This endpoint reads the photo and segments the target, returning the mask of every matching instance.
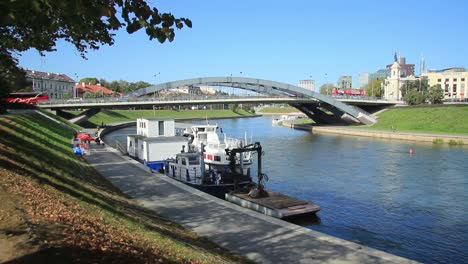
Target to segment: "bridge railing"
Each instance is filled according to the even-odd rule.
[[[230,99],[255,98],[285,98],[285,96],[280,96],[264,95],[260,96],[250,95],[246,96],[230,95],[219,95],[215,96],[201,95],[194,95],[192,96],[178,96],[156,97],[140,97],[132,98],[118,97],[90,98],[79,100],[69,100],[53,99],[46,101],[42,101],[38,104],[43,105],[52,105],[63,104],[72,105],[77,104],[102,103],[125,102],[139,102],[162,101],[179,101],[202,100]]]

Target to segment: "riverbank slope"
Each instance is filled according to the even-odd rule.
[[[427,142],[438,144],[463,145],[468,145],[468,106],[422,106],[418,107],[395,107],[382,112],[377,116],[378,120],[376,124],[368,126],[315,126],[312,124],[302,124],[288,121],[283,122],[283,126],[298,129],[311,131],[315,133],[370,137],[376,138],[391,139]]]
[[[169,118],[178,119],[201,118],[211,119],[214,118],[225,118],[248,117],[255,116],[255,114],[241,109],[234,110],[106,110],[98,113],[87,120],[95,126],[98,126],[104,124],[108,124],[128,122],[136,121],[137,118]],[[73,115],[78,115],[82,111],[70,111]]]
[[[50,119],[35,113],[0,116],[0,199],[0,262],[25,263],[115,263],[243,263],[248,261],[221,248],[217,245],[200,237],[169,220],[159,216],[130,199],[103,177],[81,157],[75,157],[71,150],[71,140],[74,131]]]

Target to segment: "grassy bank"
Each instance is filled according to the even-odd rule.
[[[431,133],[454,134],[468,134],[468,106],[442,106],[436,107],[427,106],[423,107],[400,107],[387,110],[378,115],[378,122],[374,125],[364,127],[380,130],[391,130],[392,127],[401,132],[418,132]]]
[[[295,112],[299,112],[299,110],[293,107],[289,107],[266,107],[261,109],[260,112],[260,113],[267,114],[286,114]]]
[[[20,263],[117,263],[207,263],[246,262],[243,258],[233,255],[210,242],[201,238],[166,219],[161,218],[126,197],[82,159],[75,157],[71,150],[72,131],[38,114],[0,116],[0,206],[0,263],[14,259]]]
[[[95,125],[100,125],[101,123],[108,124],[119,122],[134,121],[138,118],[143,117],[171,118],[204,118],[227,117],[251,116],[254,114],[241,109],[235,111],[229,110],[182,110],[178,111],[172,110],[118,110],[104,111],[99,113],[95,115],[88,120]],[[76,115],[81,112],[70,112]]]

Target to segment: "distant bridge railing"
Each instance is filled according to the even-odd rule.
[[[159,97],[136,97],[132,98],[120,97],[103,97],[97,98],[75,99],[54,99],[39,102],[39,104],[44,106],[49,105],[78,105],[118,103],[122,103],[126,102],[130,103],[139,102],[160,102],[183,101],[195,101],[210,100],[221,100],[226,99],[226,101],[239,99],[239,100],[248,98],[249,99],[285,99],[285,102],[290,101],[294,101],[294,98],[298,100],[303,100],[306,98],[299,98],[290,96],[268,95],[249,95],[245,96],[231,95],[185,95],[187,96]],[[344,96],[331,96],[335,99],[344,102],[348,102],[352,101],[357,102],[366,102],[403,104],[402,101],[389,100],[380,98]]]
[[[193,95],[186,95],[188,96],[168,97],[136,97],[132,98],[118,97],[102,97],[98,98],[74,99],[53,99],[46,101],[41,101],[37,104],[42,105],[71,105],[86,104],[101,103],[124,102],[142,102],[165,101],[189,101],[206,100],[239,99],[248,98],[252,99],[259,98],[257,99],[274,98],[292,98],[288,96],[260,96],[250,95],[246,96],[226,95],[211,96]]]

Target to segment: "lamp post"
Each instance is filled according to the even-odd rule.
[[[160,74],[160,72],[156,73],[158,74],[154,74],[155,80],[157,79],[157,78]],[[153,102],[155,100],[155,96],[156,92],[153,92]]]
[[[77,73],[74,73],[76,79],[75,86],[73,88],[73,98],[77,98],[78,96],[78,91],[77,86],[79,83],[79,81]]]
[[[327,73],[325,73],[326,83],[326,88],[325,86],[326,90],[326,94],[328,95],[328,88],[329,90],[328,84],[328,80]]]

